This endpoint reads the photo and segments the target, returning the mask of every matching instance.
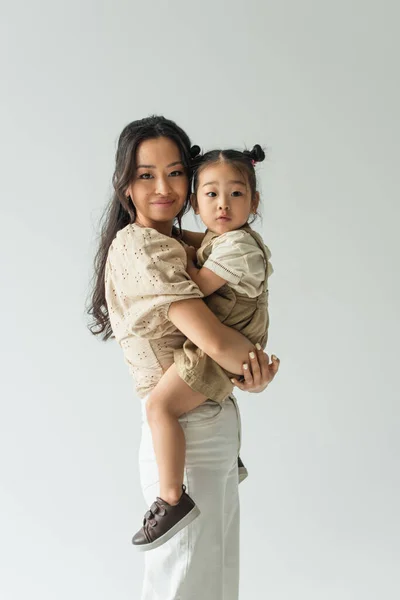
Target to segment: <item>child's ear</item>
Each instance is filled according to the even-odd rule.
[[[251,209],[254,214],[256,214],[259,204],[260,200],[260,196],[259,192],[256,192],[252,202]]]
[[[192,208],[193,208],[196,215],[199,214],[197,199],[196,194],[192,193],[190,197],[190,201]]]

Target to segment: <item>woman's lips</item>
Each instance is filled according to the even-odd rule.
[[[152,205],[163,206],[169,206],[174,203],[174,200],[164,201],[163,201],[159,200],[161,201],[153,202]]]
[[[229,221],[232,219],[230,217],[226,216],[221,216],[216,220]]]

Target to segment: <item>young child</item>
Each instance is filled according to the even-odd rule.
[[[206,234],[185,232],[184,241],[192,245],[185,247],[188,259],[187,272],[203,293],[208,306],[225,325],[236,328],[260,350],[267,342],[269,320],[268,313],[268,277],[273,272],[269,261],[270,253],[259,235],[248,224],[249,218],[257,213],[259,198],[256,182],[255,164],[264,160],[265,154],[257,144],[251,151],[213,150],[196,159],[194,170],[192,206],[207,228]],[[201,513],[195,503],[186,493],[183,485],[185,457],[185,437],[178,418],[209,399],[222,403],[232,391],[236,376],[225,371],[188,339],[182,348],[174,352],[175,364],[168,369],[147,399],[146,408],[160,477],[160,495],[145,516],[142,527],[134,536],[132,542],[138,549],[146,551],[160,546],[195,519]],[[238,457],[238,477],[240,483],[247,475],[247,470]],[[271,360],[276,363],[274,355]]]

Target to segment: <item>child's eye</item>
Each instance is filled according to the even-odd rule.
[[[234,191],[233,193],[232,191],[232,196],[236,197],[238,196],[242,196],[242,192],[238,191]]]
[[[179,170],[176,170],[172,172],[168,175],[171,177],[177,177],[181,175],[183,175],[183,171]]]
[[[142,179],[149,179],[153,176],[152,175],[151,173],[144,173],[140,174],[139,178]]]
[[[216,193],[214,192],[208,192],[207,194],[206,192],[206,196],[211,197],[216,197]]]

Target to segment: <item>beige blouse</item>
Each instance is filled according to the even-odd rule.
[[[151,228],[145,228],[132,223],[118,232],[109,250],[105,274],[105,291],[111,326],[116,339],[123,350],[125,359],[134,378],[139,397],[144,397],[154,388],[164,373],[174,361],[174,350],[182,347],[186,338],[167,317],[171,302],[192,298],[202,298],[203,294],[186,272],[187,258],[183,245],[176,239],[164,235]]]

